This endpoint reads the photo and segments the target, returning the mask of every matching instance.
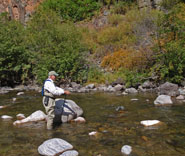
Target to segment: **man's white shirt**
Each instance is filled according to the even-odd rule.
[[[54,95],[59,95],[57,96],[64,94],[64,90],[63,89],[56,86],[55,85],[52,79],[46,79],[50,81],[45,81],[44,88],[45,89],[47,90]]]

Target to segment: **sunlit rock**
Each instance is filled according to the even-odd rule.
[[[73,148],[73,146],[71,144],[64,140],[59,138],[54,138],[43,142],[38,148],[39,155],[40,154],[46,156],[54,156],[64,152],[68,150],[74,149]],[[74,154],[77,152],[73,152],[70,154],[74,153]],[[64,156],[69,156],[67,155],[61,155]],[[72,156],[74,155],[69,155]]]
[[[179,88],[179,90],[178,90],[180,94],[181,95],[185,95],[185,88]]]
[[[158,120],[143,120],[145,121],[141,121],[140,123],[145,126],[152,126],[160,123],[160,121]]]
[[[17,93],[18,97],[19,95],[23,95],[25,93],[23,92],[19,92]]]
[[[61,99],[56,99],[55,102],[55,115],[54,122],[61,122],[63,123],[68,122],[76,118],[81,116],[83,113],[83,111],[74,101],[66,99],[67,100]]]
[[[95,131],[93,131],[89,133],[89,136],[93,136],[97,135],[97,132]]]
[[[134,88],[128,88],[124,90],[126,91],[124,92],[132,94],[137,93],[139,92]]]
[[[26,118],[25,115],[20,113],[21,114],[17,114],[16,116],[18,120],[21,120]]]
[[[69,150],[71,151],[67,151],[63,153],[60,155],[58,156],[78,156],[80,154],[75,150]]]
[[[83,123],[86,122],[85,118],[81,117],[77,117],[77,118],[72,121],[74,121],[79,123]]]
[[[124,86],[119,84],[118,83],[115,87],[114,85],[114,89],[117,91],[120,91],[124,89]]]
[[[121,149],[121,152],[126,155],[129,155],[132,151],[132,147],[128,145],[124,145]]]
[[[124,106],[118,106],[116,109],[116,111],[123,111],[125,109]]]
[[[159,96],[158,96],[154,102],[155,105],[166,105],[173,104],[173,103],[170,96],[166,95],[161,95]]]
[[[183,95],[180,95],[175,98],[178,100],[184,100],[185,99]]]
[[[7,107],[5,106],[0,106],[0,109]]]
[[[178,89],[178,85],[176,84],[171,83],[167,82],[159,86],[159,93],[162,95],[176,96],[180,94],[179,90]]]
[[[46,119],[46,116],[43,111],[38,110],[38,111],[35,112],[31,114],[31,115],[24,119],[15,121],[13,124],[14,125],[22,124],[25,123],[30,122],[41,121]]]
[[[16,98],[12,98],[12,101],[15,102],[16,100]]]
[[[94,89],[95,88],[95,84],[90,84],[84,87],[87,89]]]
[[[115,88],[110,85],[108,86],[106,91],[111,92],[115,92],[116,91]]]
[[[1,118],[4,119],[12,119],[13,117],[6,115],[2,115]]]
[[[136,99],[131,99],[131,101],[138,101],[138,99],[134,98]]]
[[[124,92],[123,91],[122,95],[128,95],[128,93]]]

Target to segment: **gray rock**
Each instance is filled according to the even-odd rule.
[[[135,88],[128,88],[124,91],[127,93],[131,93],[131,94],[135,93],[139,93],[138,92]]]
[[[132,147],[128,145],[124,145],[121,149],[121,152],[126,155],[129,155],[132,151]]]
[[[179,90],[178,90],[180,94],[181,95],[185,95],[185,88],[179,88]]]
[[[118,84],[113,88],[117,91],[120,91],[124,89],[123,85]]]
[[[155,88],[156,86],[153,82],[149,81],[145,81],[142,85],[142,88],[147,89],[151,88]]]
[[[90,84],[85,87],[87,89],[94,89],[95,88],[95,84]]]
[[[124,106],[118,106],[116,109],[116,111],[123,111],[125,109]]]
[[[172,104],[173,104],[173,103],[170,96],[166,95],[162,95],[158,96],[154,102],[155,105],[162,105],[169,104],[167,105]]]
[[[183,95],[179,95],[179,96],[175,98],[178,100],[184,100],[185,99]]]
[[[70,114],[68,116],[64,115],[60,116],[55,115],[54,122],[58,122],[56,121],[61,120],[62,124],[63,123],[67,122],[73,119],[82,115],[83,113],[83,111],[74,101],[70,100],[65,100],[65,105],[67,106],[63,107],[63,112]],[[55,100],[56,104],[57,105],[62,104],[64,100],[62,99],[57,99]],[[76,114],[76,116],[73,115],[73,112],[77,113]]]
[[[81,85],[76,83],[77,82],[71,82],[71,87],[77,89],[81,88]]]
[[[75,150],[71,150],[67,151],[63,153],[60,155],[58,156],[78,156],[80,154]]]
[[[113,88],[115,87],[113,87],[110,85],[108,86],[106,91],[110,92],[114,92],[117,91]]]
[[[180,94],[178,88],[178,86],[179,85],[175,84],[172,83],[167,82],[165,83],[160,86],[159,87],[159,93],[162,95],[176,96]]]
[[[38,148],[39,155],[40,154],[46,156],[54,156],[58,154],[67,151],[65,150],[69,150],[73,149],[73,146],[71,144],[64,140],[59,138],[54,138],[49,140],[48,140],[42,143]]]

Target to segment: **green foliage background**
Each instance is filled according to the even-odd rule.
[[[157,81],[168,81],[180,84],[185,78],[185,12],[185,5],[183,1],[179,0],[174,1],[170,0],[163,1],[162,7],[168,11],[162,12],[153,10],[139,11],[134,0],[127,1],[125,0],[117,0],[113,1],[107,0],[103,1],[99,0],[95,1],[91,0],[45,0],[36,11],[25,26],[16,21],[9,19],[7,14],[1,14],[0,19],[0,85],[28,84],[34,81],[40,84],[46,79],[49,71],[54,70],[60,74],[59,80],[82,82],[110,83],[119,78],[123,79],[127,87],[132,86],[136,86],[141,83],[149,77],[157,77]],[[108,71],[95,63],[102,62],[104,57],[109,54],[124,50],[129,52],[131,48],[134,54],[139,53],[139,56],[144,57],[145,64],[141,66],[137,65],[132,70],[121,67],[118,69]],[[103,28],[99,29],[86,27],[85,24],[92,26],[91,19],[100,17],[104,9],[109,10],[108,22]],[[150,46],[143,44],[144,41],[150,41]],[[146,33],[152,33],[149,35]]]

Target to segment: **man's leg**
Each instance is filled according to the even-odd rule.
[[[49,130],[53,129],[53,125],[54,113],[55,100],[50,98],[49,97],[48,106],[46,106],[44,105],[48,118],[47,119],[47,129]]]

